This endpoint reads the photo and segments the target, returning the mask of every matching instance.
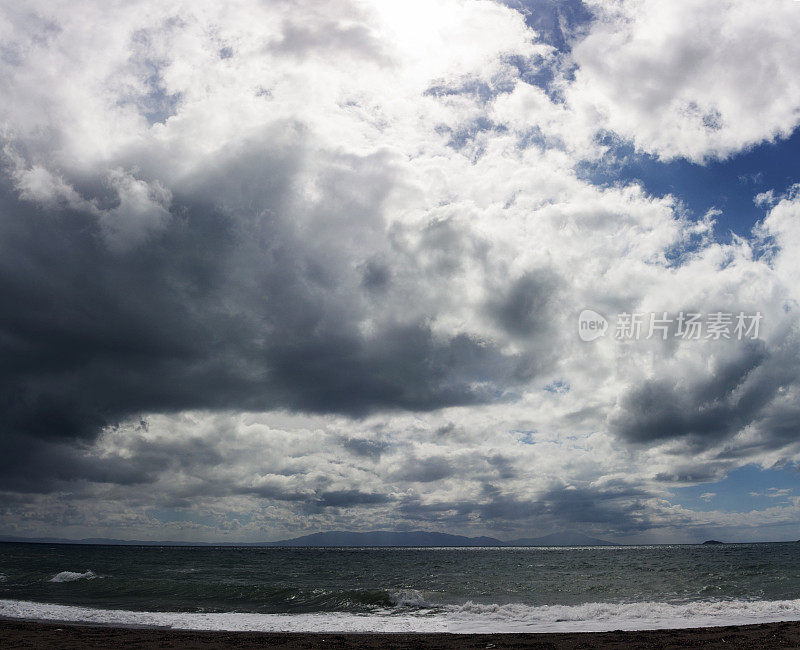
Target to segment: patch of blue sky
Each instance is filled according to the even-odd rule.
[[[711,210],[719,210],[715,234],[720,241],[729,241],[732,233],[741,236],[749,236],[753,226],[765,216],[765,209],[754,204],[754,196],[771,189],[778,196],[800,181],[800,133],[796,130],[789,138],[763,143],[724,160],[710,161],[701,165],[682,159],[665,162],[653,156],[637,152],[632,145],[610,135],[603,142],[610,147],[608,156],[599,163],[584,163],[577,170],[580,176],[598,185],[638,182],[653,196],[671,194],[682,201],[692,218],[701,219]],[[581,0],[501,0],[505,5],[519,11],[525,16],[526,24],[538,33],[540,41],[552,46],[561,56],[556,57],[553,66],[531,66],[529,61],[508,59],[517,67],[521,79],[544,89],[552,96],[558,94],[551,84],[557,73],[569,81],[572,72],[565,65],[573,42],[586,30],[593,20],[593,14]]]
[[[570,384],[565,382],[561,380],[556,380],[545,386],[542,390],[556,394],[564,394],[570,391],[571,387]]]
[[[556,56],[545,62],[538,57],[506,56],[503,61],[516,71],[510,76],[501,75],[490,81],[478,78],[466,77],[456,81],[434,83],[425,91],[425,95],[445,98],[452,95],[468,95],[485,104],[502,94],[512,92],[519,80],[541,88],[555,101],[561,101],[559,94],[560,85],[552,83],[555,78],[571,79],[571,73],[565,57],[571,49],[570,43],[581,30],[591,22],[592,16],[580,0],[503,0],[504,4],[522,13],[528,26],[537,32],[539,41],[555,48]],[[489,130],[504,130],[485,118],[479,118],[453,134],[448,146],[459,149],[472,143],[476,135]],[[546,142],[536,127],[532,126],[530,134],[520,143],[520,149],[533,145],[542,146],[560,146],[559,142]]]
[[[516,437],[518,441],[524,444],[534,445],[537,441],[533,438],[539,431],[535,429],[531,429],[529,430],[511,430],[509,433]]]
[[[681,158],[666,162],[653,156],[636,152],[630,143],[621,142],[612,136],[605,137],[603,142],[611,148],[605,159],[599,163],[583,163],[576,172],[583,178],[597,185],[638,182],[653,196],[663,196],[670,194],[681,200],[693,218],[700,219],[711,209],[718,210],[716,233],[718,239],[725,241],[734,233],[740,236],[748,236],[756,223],[764,218],[767,209],[754,204],[755,195],[771,190],[777,195],[784,193],[794,184],[800,182],[800,130],[796,130],[789,138],[761,144],[724,160],[717,160],[699,164]]]
[[[524,14],[527,26],[537,32],[539,42],[549,45],[555,49],[556,56],[552,58],[549,65],[541,65],[531,66],[529,62],[521,59],[509,59],[509,63],[517,65],[520,78],[527,83],[538,86],[544,90],[554,99],[558,99],[558,87],[553,87],[552,82],[557,76],[571,81],[575,69],[569,65],[568,55],[571,50],[571,44],[593,20],[592,14],[580,0],[503,0],[504,4]]]
[[[503,4],[522,13],[525,17],[526,25],[536,31],[540,41],[552,46],[561,52],[569,52],[571,42],[575,34],[580,32],[582,28],[590,24],[593,19],[592,13],[581,0],[503,0]]]
[[[697,511],[746,512],[790,504],[789,498],[800,496],[800,470],[795,464],[780,468],[763,469],[759,466],[750,464],[729,472],[725,478],[720,481],[672,489],[674,497],[669,500],[674,504]]]

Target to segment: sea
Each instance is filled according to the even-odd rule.
[[[179,629],[320,632],[435,632],[478,633],[628,630],[728,625],[800,619],[800,543],[568,547],[359,548],[289,548],[61,545],[0,543],[0,617],[21,619]]]

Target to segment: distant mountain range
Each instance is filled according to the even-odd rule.
[[[271,546],[343,546],[347,547],[358,546],[498,546],[506,544],[494,538],[488,537],[470,537],[433,532],[419,531],[398,532],[386,531],[358,532],[332,531],[312,534],[295,538],[267,543]]]
[[[424,531],[382,531],[360,532],[334,531],[312,534],[285,540],[270,542],[240,543],[210,543],[200,542],[123,540],[106,538],[89,538],[78,540],[59,538],[30,538],[10,536],[0,536],[0,542],[14,542],[68,544],[173,546],[268,546],[302,547],[323,546],[339,547],[384,546],[409,547],[416,546],[446,546],[465,547],[488,546],[593,546],[615,545],[611,542],[590,537],[574,531],[567,531],[539,537],[516,539],[505,541],[490,537],[471,537]]]

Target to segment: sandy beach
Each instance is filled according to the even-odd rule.
[[[351,649],[378,648],[385,650],[412,648],[440,649],[533,648],[541,649],[646,648],[672,649],[683,648],[793,648],[800,646],[800,622],[788,622],[754,625],[688,629],[590,633],[539,634],[317,634],[287,633],[207,632],[67,625],[52,623],[0,620],[0,647],[5,648],[224,648],[266,647],[280,649],[311,648],[342,648]]]

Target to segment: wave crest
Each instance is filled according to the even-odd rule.
[[[390,592],[390,599],[393,606],[402,609],[431,609],[437,606],[429,602],[425,599],[419,591],[413,590],[403,590]]]
[[[71,582],[84,579],[93,579],[98,577],[93,571],[89,570],[83,573],[68,571],[64,571],[56,574],[50,578],[49,582],[56,583]]]

